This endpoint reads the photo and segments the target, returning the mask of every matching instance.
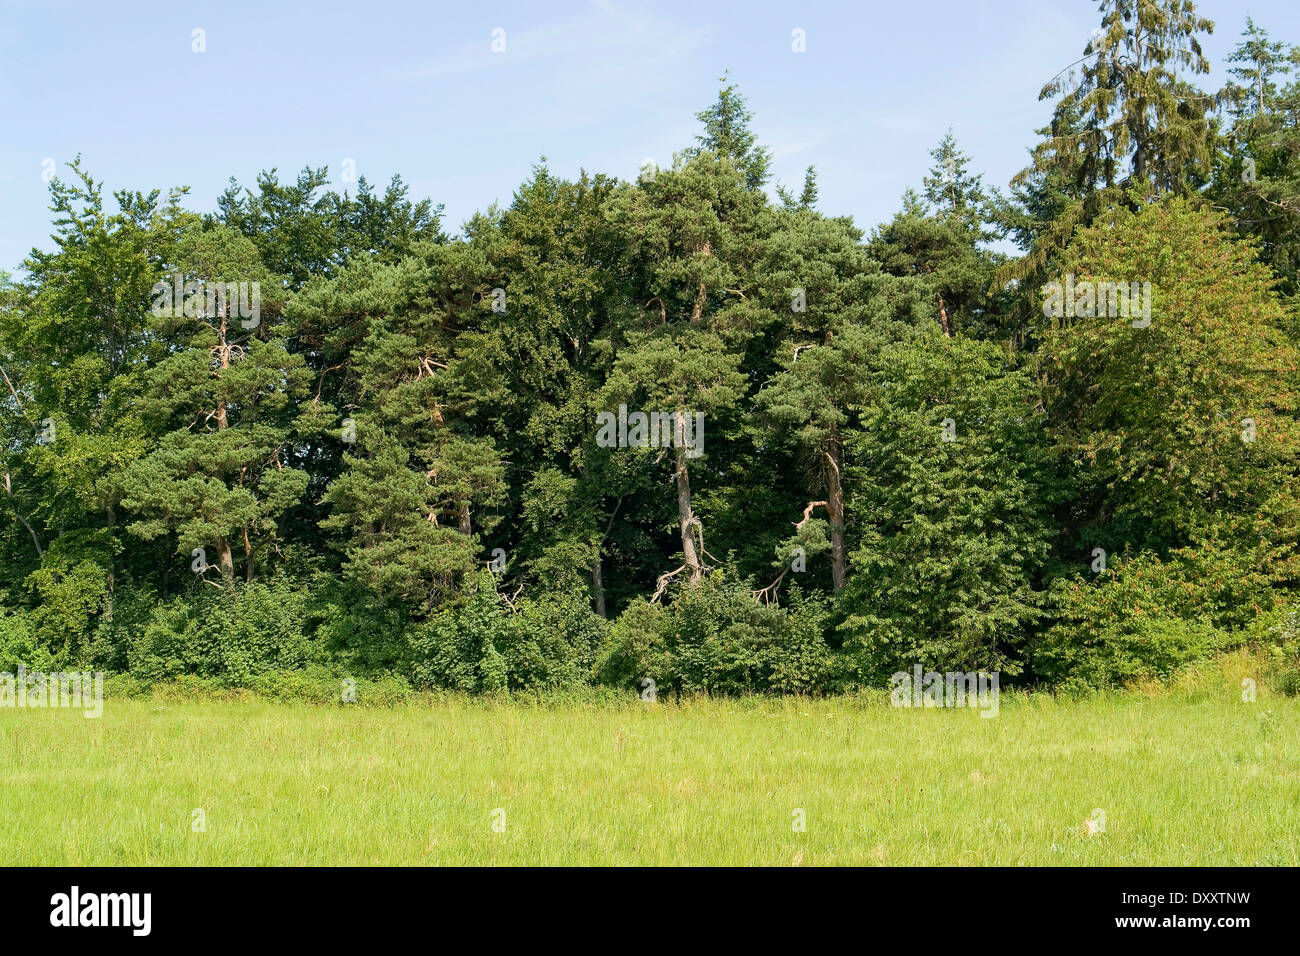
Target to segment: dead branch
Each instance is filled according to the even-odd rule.
[[[751,590],[751,597],[764,604],[773,604],[777,603],[777,592],[781,584],[788,572],[788,569],[784,569],[776,579],[767,587],[755,590]]]
[[[671,580],[687,569],[688,565],[684,564],[673,571],[660,575],[657,580],[657,586],[655,591],[650,600],[652,604],[657,603],[662,596]]]
[[[810,520],[812,511],[817,507],[825,507],[829,510],[828,502],[824,500],[809,502],[805,508],[803,514],[803,518],[795,524],[796,529],[802,529],[806,523]]]
[[[644,308],[648,308],[653,303],[658,302],[659,304],[661,316],[661,322],[666,324],[666,308],[661,298],[655,297],[647,301]]]
[[[517,608],[516,604],[525,586],[521,583],[517,588],[512,596],[508,596],[503,594],[498,594],[499,598],[510,608],[512,613],[517,613]]]

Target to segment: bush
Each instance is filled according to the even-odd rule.
[[[1058,619],[1041,637],[1034,656],[1034,669],[1047,680],[1104,687],[1140,680],[1165,680],[1183,666],[1205,660],[1217,651],[1230,649],[1240,643],[1241,635],[1234,637],[1228,627],[1239,618],[1239,608],[1233,599],[1236,584],[1229,561],[1187,550],[1165,560],[1149,553],[1131,557],[1116,557],[1095,582],[1059,578],[1051,592]]]
[[[140,633],[131,641],[128,653],[131,673],[146,682],[185,675],[219,679],[224,686],[249,687],[259,674],[302,667],[309,658],[309,643],[304,631],[306,596],[284,580],[246,584],[233,593],[222,590],[198,590],[158,605]]]
[[[830,652],[823,637],[828,615],[824,602],[804,599],[794,591],[790,610],[756,602],[747,584],[722,570],[703,579],[698,587],[681,589],[670,606],[662,609],[642,601],[631,604],[611,630],[611,642],[604,655],[601,670],[604,680],[627,684],[649,676],[659,688],[724,693],[755,691],[813,692],[826,688],[830,673]]]
[[[406,668],[409,656],[408,631],[411,625],[407,610],[398,602],[382,600],[345,579],[341,580],[329,575],[322,575],[312,581],[307,614],[307,629],[313,638],[313,644],[320,654],[349,672],[362,673],[384,672]]]
[[[1267,656],[1266,680],[1279,693],[1289,696],[1300,696],[1300,603],[1294,603],[1259,616],[1251,629],[1252,642],[1261,647]]]
[[[437,687],[477,692],[505,689],[540,690],[578,686],[592,681],[597,654],[605,639],[606,623],[590,610],[585,589],[575,580],[551,581],[551,589],[541,598],[523,600],[512,610],[498,596],[494,576],[485,570],[471,583],[463,600],[412,629],[410,636],[412,682],[419,687]]]
[[[104,681],[104,695],[106,699],[128,699],[142,697],[145,692],[144,686],[132,675],[128,673],[106,674]]]
[[[575,580],[558,581],[540,598],[521,601],[516,614],[510,616],[501,652],[505,661],[508,683],[512,689],[549,690],[575,687],[592,683],[597,656],[606,639],[609,624],[591,610],[585,587]]]
[[[21,663],[28,671],[49,671],[57,669],[54,659],[48,650],[37,641],[36,626],[29,612],[21,609],[7,609],[0,606],[0,672],[15,673]]]
[[[505,661],[497,647],[507,644],[505,613],[489,571],[484,571],[467,587],[465,595],[459,603],[446,607],[428,620],[413,627],[409,634],[412,681],[416,687],[427,688],[437,687],[473,692],[489,691],[504,688],[507,682]]]

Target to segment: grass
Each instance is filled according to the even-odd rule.
[[[1300,701],[1268,696],[1246,704],[1232,679],[1221,674],[1196,687],[1103,696],[1080,701],[1004,692],[998,717],[982,719],[976,710],[891,709],[887,697],[692,699],[680,703],[540,702],[437,697],[391,708],[334,707],[241,700],[109,699],[97,721],[68,710],[1,710],[0,860],[11,865],[487,864],[1296,865],[1300,834]],[[195,829],[196,808],[204,813],[206,829]]]

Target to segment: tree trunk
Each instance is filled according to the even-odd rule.
[[[598,553],[591,568],[593,601],[595,613],[602,618],[607,618],[606,608],[605,591],[603,586],[602,561]]]
[[[701,556],[697,548],[697,536],[699,524],[691,509],[691,497],[686,452],[683,441],[674,441],[675,469],[680,531],[684,562],[688,571],[688,580],[691,585],[696,585],[702,576]],[[675,413],[678,437],[686,434],[685,411],[678,409]]]
[[[828,482],[827,509],[829,518],[832,550],[832,569],[833,591],[838,592],[843,588],[847,574],[847,555],[845,537],[845,522],[843,493],[841,481],[841,449],[837,430],[832,426],[830,443],[825,453],[828,465]]]
[[[458,528],[461,533],[468,536],[472,533],[471,528],[471,522],[469,502],[465,501],[459,504],[458,513]]]
[[[219,535],[216,540],[219,567],[222,577],[224,586],[233,591],[234,585],[234,567],[232,549],[228,540],[224,535]]]
[[[229,368],[229,349],[227,345],[227,318],[224,304],[220,316],[219,341],[219,363],[223,373]],[[223,396],[219,395],[217,401],[216,415],[218,430],[225,430],[228,426],[228,411],[227,404]]]
[[[6,493],[10,499],[15,515],[29,533],[33,541],[38,559],[43,558],[43,548],[39,536],[27,519],[19,512],[13,503],[14,495],[12,489],[10,472],[6,466],[4,473],[3,480]]]
[[[114,553],[110,552],[108,573],[107,580],[107,587],[111,597],[115,587],[115,570],[116,558]],[[106,526],[111,531],[115,528],[116,522],[115,511],[111,504],[106,506]]]

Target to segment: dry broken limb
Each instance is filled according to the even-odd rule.
[[[664,593],[672,579],[684,571],[690,566],[683,564],[671,572],[667,572],[659,576],[657,580],[657,587],[650,600],[652,604],[657,603]]]
[[[750,591],[751,596],[765,604],[775,603],[779,587],[791,569],[787,565],[773,582],[764,588]],[[810,519],[814,509],[818,507],[825,507],[829,509],[828,502],[823,500],[809,502],[804,509],[802,519],[795,523],[796,531],[801,530]]]
[[[498,597],[509,607],[512,613],[517,613],[517,602],[525,586],[521,583],[516,589],[513,595],[508,596],[498,592]]]
[[[664,303],[660,297],[654,297],[647,301],[644,308],[649,308],[650,305],[657,302],[660,309],[661,323],[666,324],[667,320],[666,315],[666,308]]]

